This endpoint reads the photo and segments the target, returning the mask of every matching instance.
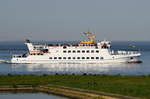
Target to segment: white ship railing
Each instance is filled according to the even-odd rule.
[[[139,54],[141,52],[137,51],[111,51],[110,54],[113,55],[128,55]]]
[[[27,57],[27,54],[15,54],[11,56],[15,58],[20,58]]]

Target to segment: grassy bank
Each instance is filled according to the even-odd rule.
[[[124,95],[140,97],[150,99],[150,76],[120,76],[102,75],[1,75],[0,78],[0,84],[1,86],[6,85],[11,85],[15,87],[17,85],[33,85],[31,86],[46,85],[50,84],[57,85],[66,86],[76,88],[86,89],[90,90],[101,91],[112,93],[115,93]]]

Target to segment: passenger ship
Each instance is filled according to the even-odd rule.
[[[51,44],[47,45],[34,45],[28,40],[26,40],[25,44],[27,45],[28,49],[28,53],[20,55],[13,55],[11,61],[11,63],[128,63],[135,62],[133,63],[140,62],[141,62],[139,58],[141,55],[141,53],[137,51],[117,51],[111,50],[111,42],[106,40],[99,42],[96,43],[96,38],[93,34],[92,32],[87,32],[83,33],[88,37],[88,40],[86,41],[80,41],[80,43],[76,44],[59,44],[55,45]]]

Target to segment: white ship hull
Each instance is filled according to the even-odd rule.
[[[43,64],[54,63],[52,64],[56,63],[60,63],[63,64],[67,63],[74,64],[82,64],[80,63],[89,64],[104,64],[119,63],[139,63],[141,62],[139,58],[140,54],[135,54],[137,55],[125,57],[123,56],[119,58],[113,59],[100,59],[86,60],[87,59],[83,60],[76,60],[78,59],[74,60],[73,59],[71,60],[72,59],[68,60],[50,60],[49,57],[45,58],[40,58],[42,57],[38,58],[39,57],[32,58],[34,57],[30,58],[32,57],[22,58],[18,58],[20,59],[16,58],[12,58],[11,63],[18,63],[29,64],[33,64],[37,63],[38,64],[43,63],[41,64],[45,63]],[[132,60],[131,58],[132,56]]]

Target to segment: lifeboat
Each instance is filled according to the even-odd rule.
[[[94,41],[90,40],[92,41],[81,41],[80,44],[94,44]]]

